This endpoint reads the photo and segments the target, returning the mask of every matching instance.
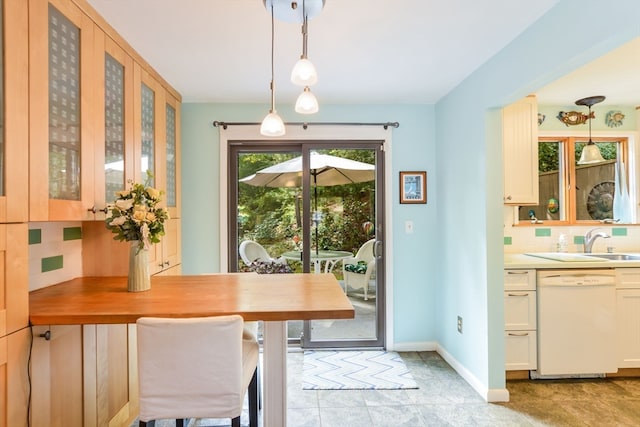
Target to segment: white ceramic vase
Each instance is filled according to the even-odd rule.
[[[150,280],[149,265],[148,250],[139,248],[139,241],[131,241],[130,244],[129,270],[128,277],[128,292],[136,292],[145,291],[150,289]]]

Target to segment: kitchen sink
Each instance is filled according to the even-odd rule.
[[[601,258],[618,261],[626,260],[631,261],[640,261],[640,255],[632,254],[624,254],[608,253],[603,254],[584,254],[585,256]]]

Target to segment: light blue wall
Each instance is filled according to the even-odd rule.
[[[600,2],[568,1],[564,0],[438,103],[436,107],[436,155],[438,167],[438,240],[444,243],[438,259],[440,275],[438,279],[443,285],[438,288],[438,341],[459,362],[490,389],[504,387],[503,310],[502,181],[500,119],[497,108],[523,97],[539,88],[640,34],[639,28],[640,2],[632,0],[620,1],[611,9]],[[456,315],[464,316],[465,334],[458,334],[455,327]]]
[[[386,243],[393,253],[394,313],[394,333],[396,343],[435,341],[437,326],[435,317],[436,261],[439,243],[435,238],[438,226],[435,216],[438,197],[436,193],[435,130],[433,106],[417,105],[322,105],[320,112],[312,117],[303,117],[293,112],[292,106],[277,106],[285,121],[300,122],[377,122],[398,121],[400,126],[392,131],[392,164],[386,166],[392,169],[392,194],[387,195],[387,202],[393,207],[392,240]],[[219,198],[219,131],[211,125],[214,120],[226,121],[259,122],[267,112],[267,105],[209,104],[183,104],[182,109],[182,257],[184,275],[220,271],[219,258],[221,245],[219,227],[219,213],[221,204]],[[428,205],[399,205],[398,174],[400,170],[426,170],[428,174]],[[414,221],[414,234],[404,234],[404,220]]]
[[[396,105],[392,106],[324,105],[312,121],[400,121],[400,128],[393,130],[393,192],[386,201],[393,204],[393,240],[387,243],[393,250],[394,311],[395,338],[398,343],[436,341],[488,389],[504,389],[503,302],[502,271],[503,267],[501,126],[499,108],[526,95],[640,34],[640,3],[636,0],[617,0],[614,8],[601,2],[578,0],[562,0],[557,6],[465,81],[435,106]],[[218,130],[211,126],[213,120],[259,122],[266,112],[268,105],[184,104],[182,110],[182,202],[183,270],[185,274],[219,271],[219,157]],[[398,172],[402,170],[426,170],[428,174],[428,205],[398,205]],[[277,105],[279,111],[287,121],[303,121],[290,107]],[[414,234],[404,234],[404,220],[414,220]],[[464,334],[456,333],[456,318],[460,314],[464,320]]]

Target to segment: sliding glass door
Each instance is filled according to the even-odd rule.
[[[238,254],[229,258],[229,271],[243,271],[261,274],[288,273],[330,273],[335,276],[355,308],[357,318],[346,320],[301,322],[288,322],[289,340],[306,348],[323,347],[384,347],[384,302],[383,217],[384,195],[382,191],[383,161],[381,142],[355,142],[335,141],[287,142],[253,143],[229,142],[229,254]]]

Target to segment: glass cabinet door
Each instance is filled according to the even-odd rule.
[[[155,99],[156,95],[153,89],[143,82],[141,86],[141,161],[140,166],[142,183],[147,179],[147,173],[153,174],[148,184],[155,187],[155,153],[156,139],[155,124],[156,120],[155,113]]]
[[[28,32],[28,2],[0,1],[0,171],[0,222],[26,222],[28,218],[28,160],[29,121],[28,123],[29,99],[24,95],[29,92],[28,81],[28,57],[29,47],[28,40],[25,36]]]
[[[30,152],[39,154],[30,156],[30,219],[35,221],[58,220],[80,220],[93,219],[94,215],[90,211],[93,204],[93,190],[94,155],[92,142],[95,137],[94,127],[98,110],[95,99],[95,89],[99,81],[96,66],[96,53],[94,43],[94,24],[74,3],[57,0],[32,0],[29,4],[29,101]]]

